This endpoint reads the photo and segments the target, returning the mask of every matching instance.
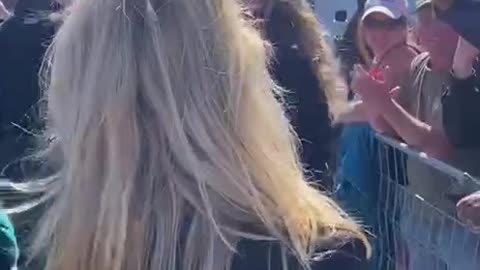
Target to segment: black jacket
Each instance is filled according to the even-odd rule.
[[[14,16],[3,23],[0,27],[0,150],[0,170],[3,170],[6,165],[23,156],[34,138],[22,129],[31,130],[36,128],[33,124],[37,124],[33,110],[40,97],[39,77],[38,72],[47,47],[54,33],[54,24],[48,20],[46,13],[21,9]]]
[[[311,261],[310,265],[312,270],[367,270],[368,266],[366,256],[366,250],[362,242],[345,234],[331,239],[323,247],[319,249],[317,254]],[[281,244],[265,241],[260,241],[246,240],[241,242],[237,248],[238,252],[233,261],[232,270],[255,270],[278,269],[282,269],[281,252]],[[303,269],[294,256],[290,254],[288,261],[289,270],[299,270]]]
[[[274,47],[274,58],[271,67],[271,73],[279,85],[288,91],[285,97],[287,106],[286,110],[291,122],[301,141],[301,159],[306,168],[314,173],[315,180],[325,179],[327,168],[326,163],[330,161],[332,154],[333,130],[329,112],[329,107],[326,101],[326,97],[321,84],[311,66],[312,60],[303,54],[298,45],[299,36],[295,24],[289,20],[289,14],[284,4],[280,3],[275,6],[266,22],[265,30],[267,38]]]
[[[462,80],[457,79],[453,76],[450,84],[447,88],[443,98],[443,123],[446,134],[451,144],[458,148],[475,148],[480,147],[480,81],[479,77],[480,67],[478,63],[475,68],[475,74],[466,79]]]

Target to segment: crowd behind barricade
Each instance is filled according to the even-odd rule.
[[[480,176],[480,65],[480,26],[474,22],[480,14],[480,2],[472,0],[417,0],[409,4],[404,0],[361,0],[344,36],[332,47],[325,38],[329,30],[324,28],[307,0],[0,0],[0,180],[0,198],[4,210],[0,214],[0,269],[97,270],[145,269],[220,270],[274,269],[431,270],[471,270],[480,268]]]

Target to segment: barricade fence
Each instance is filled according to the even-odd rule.
[[[457,218],[456,205],[462,198],[480,189],[480,184],[477,180],[447,164],[420,153],[393,139],[380,135],[373,135],[370,142],[370,153],[365,153],[374,157],[371,167],[363,169],[375,171],[369,177],[368,183],[356,180],[356,172],[345,173],[341,167],[336,181],[349,188],[341,194],[340,201],[350,201],[343,204],[344,208],[365,225],[366,229],[372,233],[372,241],[374,252],[371,265],[371,270],[480,270],[480,235],[474,233]]]
[[[337,189],[335,193],[343,207],[361,222],[372,235],[371,240],[374,252],[370,270],[480,270],[480,234],[475,234],[457,218],[456,205],[460,199],[480,189],[480,182],[467,174],[447,164],[422,154],[395,140],[378,134],[371,134],[368,141],[369,145],[363,148],[365,152],[361,159],[366,166],[348,171],[352,168],[340,168],[336,180]],[[0,193],[5,208],[27,199],[39,199],[39,193],[26,194],[22,190],[22,186],[5,180],[0,180]],[[20,235],[28,235],[31,228],[29,221],[38,219],[38,213],[32,212],[20,216],[15,225],[26,223]]]

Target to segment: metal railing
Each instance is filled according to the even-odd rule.
[[[365,155],[371,155],[377,162],[363,169],[376,171],[367,179],[360,181],[356,178],[356,172],[346,172],[341,170],[336,180],[349,188],[341,195],[340,201],[350,201],[342,205],[354,216],[358,218],[372,234],[372,240],[374,251],[371,268],[375,270],[467,270],[480,269],[480,235],[473,233],[457,218],[456,205],[460,199],[480,189],[480,183],[473,177],[445,163],[429,157],[425,154],[418,152],[395,140],[381,135],[371,135],[369,143],[372,150]]]

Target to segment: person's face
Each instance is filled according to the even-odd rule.
[[[372,13],[365,18],[362,23],[362,29],[366,43],[374,52],[387,50],[388,48],[404,39],[406,35],[406,29],[399,20],[395,20],[382,13]]]
[[[453,58],[458,39],[457,33],[446,23],[436,18],[431,7],[426,7],[417,12],[417,23],[415,28],[418,39],[419,45],[429,52],[432,62],[442,65],[449,65]]]

